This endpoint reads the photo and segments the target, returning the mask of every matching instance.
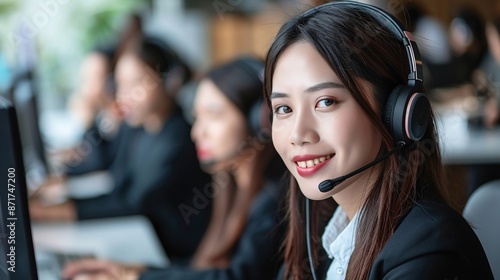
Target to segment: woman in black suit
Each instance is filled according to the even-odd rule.
[[[449,187],[444,177],[432,110],[424,92],[421,62],[417,47],[412,38],[389,14],[373,6],[349,1],[340,1],[319,6],[286,22],[279,32],[268,53],[265,77],[265,92],[270,101],[273,114],[272,137],[274,145],[291,174],[288,195],[288,230],[284,246],[285,262],[283,270],[285,279],[309,279],[321,274],[320,278],[341,279],[492,279],[491,271],[481,245],[466,221],[450,207],[447,198]]]

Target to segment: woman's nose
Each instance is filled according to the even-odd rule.
[[[291,144],[301,146],[307,144],[313,144],[318,142],[320,137],[316,130],[314,123],[314,117],[310,114],[305,113],[301,113],[296,115],[295,121],[292,127],[292,131],[291,131],[289,140]]]
[[[203,125],[202,125],[200,120],[196,120],[193,124],[191,130],[191,138],[195,143],[196,141],[196,140],[202,137],[203,131]]]

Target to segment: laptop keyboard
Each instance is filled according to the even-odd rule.
[[[96,256],[90,253],[76,252],[58,252],[46,250],[36,251],[37,268],[39,276],[39,280],[57,280],[61,279],[60,274],[65,265],[69,262],[90,258],[95,258]]]
[[[64,265],[68,262],[76,261],[78,260],[91,258],[95,258],[96,257],[92,254],[76,253],[54,253],[54,256],[57,261],[57,262],[60,267],[64,267]]]

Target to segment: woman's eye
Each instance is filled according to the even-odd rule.
[[[319,102],[318,100],[317,107],[327,107],[332,105],[336,103],[337,103],[337,101],[333,99],[321,99]]]
[[[275,108],[275,114],[281,115],[290,113],[292,111],[290,107],[286,106],[279,106]]]

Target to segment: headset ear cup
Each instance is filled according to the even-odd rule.
[[[389,96],[386,105],[384,117],[384,121],[388,128],[396,143],[403,142],[408,144],[412,141],[417,141],[421,139],[425,133],[430,119],[430,104],[428,99],[424,93],[420,92],[414,87],[402,85],[397,85],[393,90]]]
[[[397,133],[398,128],[396,127],[395,126],[394,120],[398,118],[398,116],[395,116],[395,110],[398,99],[401,95],[401,91],[406,87],[402,85],[397,85],[391,92],[387,100],[384,112],[384,122],[386,125],[391,135],[393,136],[396,143],[400,141],[404,141],[404,139],[398,139],[395,134],[401,134],[401,132]],[[401,119],[405,116],[399,116],[400,120]]]
[[[430,119],[431,108],[430,103],[427,97],[424,93],[420,92],[414,92],[411,96],[408,102],[406,114],[405,119],[405,132],[408,138],[414,141],[420,140],[424,135],[427,129]]]
[[[405,122],[406,118],[407,106],[408,100],[410,96],[413,91],[412,87],[404,85],[397,85],[393,90],[389,96],[388,100],[386,104],[386,114],[384,118],[393,137],[396,143],[403,142],[407,144],[412,140],[406,132],[407,127]]]

